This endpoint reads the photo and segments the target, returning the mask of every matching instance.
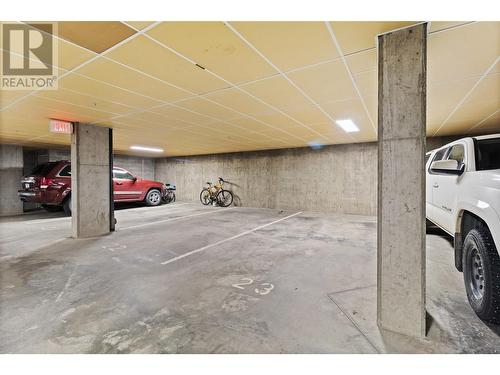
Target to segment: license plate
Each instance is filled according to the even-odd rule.
[[[25,185],[24,183],[25,189],[29,189],[30,185],[29,183],[25,183]]]

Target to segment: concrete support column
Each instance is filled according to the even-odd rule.
[[[23,175],[23,151],[22,146],[14,145],[0,145],[0,215],[13,215],[23,213],[23,205],[16,192],[21,189],[21,179]]]
[[[415,337],[425,336],[426,309],[425,304],[425,175],[424,167],[426,118],[426,69],[427,25],[426,23],[378,36],[379,59],[378,96],[378,239],[377,320],[380,328]]]
[[[111,196],[112,192],[111,176],[112,160],[111,129],[107,128],[79,123],[75,123],[71,141],[72,185],[72,227],[73,237],[80,238],[97,236],[107,234],[112,230],[114,221]]]

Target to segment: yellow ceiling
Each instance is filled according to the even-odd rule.
[[[131,153],[129,147],[135,144],[165,148],[165,155],[187,155],[306,146],[313,143],[332,144],[375,141],[377,121],[377,62],[376,35],[413,24],[411,22],[163,22],[59,22],[58,55],[59,89],[54,91],[0,91],[0,142],[37,146],[69,144],[69,136],[48,133],[48,118],[56,118],[93,123],[114,128],[114,148],[120,153]],[[428,96],[427,135],[474,134],[500,132],[500,22],[433,22],[429,26],[428,49]],[[347,134],[335,124],[335,120],[350,118],[360,127],[360,132]]]

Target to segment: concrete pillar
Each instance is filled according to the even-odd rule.
[[[72,227],[73,237],[79,238],[99,236],[109,233],[113,226],[114,221],[111,196],[112,192],[111,178],[112,158],[110,150],[112,133],[109,128],[77,123],[74,127],[71,143],[72,183]]]
[[[426,118],[426,69],[427,25],[426,23],[378,36],[378,75],[378,240],[377,319],[379,327],[394,332],[415,337],[425,336],[425,175],[424,170]]]
[[[14,145],[0,145],[0,215],[13,215],[23,213],[23,205],[16,192],[21,188],[21,179],[23,175],[23,151],[22,146]]]

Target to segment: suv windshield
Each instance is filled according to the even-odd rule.
[[[31,173],[32,176],[44,176],[48,174],[57,163],[58,162],[50,162],[46,163],[40,164],[34,167]]]
[[[500,138],[493,138],[489,139],[476,140],[476,170],[487,170],[500,169]]]

